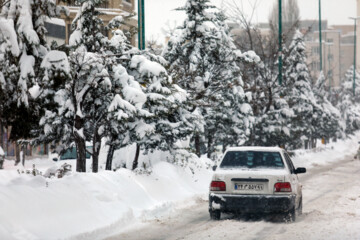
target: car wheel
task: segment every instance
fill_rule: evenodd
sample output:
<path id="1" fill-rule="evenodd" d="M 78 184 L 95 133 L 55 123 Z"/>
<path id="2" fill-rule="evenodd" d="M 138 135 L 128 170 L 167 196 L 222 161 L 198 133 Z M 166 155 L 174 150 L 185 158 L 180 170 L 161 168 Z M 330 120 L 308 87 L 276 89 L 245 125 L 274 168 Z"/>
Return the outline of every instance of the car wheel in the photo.
<path id="1" fill-rule="evenodd" d="M 288 217 L 290 221 L 295 222 L 296 218 L 296 211 L 295 207 L 291 209 L 288 213 Z"/>
<path id="2" fill-rule="evenodd" d="M 294 206 L 292 209 L 285 213 L 284 220 L 286 222 L 295 222 L 296 218 L 296 210 Z"/>
<path id="3" fill-rule="evenodd" d="M 299 205 L 297 210 L 297 214 L 300 215 L 302 214 L 302 198 L 300 198 L 300 200 Z"/>
<path id="4" fill-rule="evenodd" d="M 220 210 L 210 210 L 210 218 L 213 220 L 219 220 L 221 216 L 221 214 Z"/>

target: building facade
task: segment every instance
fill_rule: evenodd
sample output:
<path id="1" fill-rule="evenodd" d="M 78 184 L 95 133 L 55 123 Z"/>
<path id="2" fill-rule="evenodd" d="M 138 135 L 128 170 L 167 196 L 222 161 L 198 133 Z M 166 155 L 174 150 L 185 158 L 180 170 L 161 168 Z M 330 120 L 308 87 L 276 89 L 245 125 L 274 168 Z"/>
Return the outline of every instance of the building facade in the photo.
<path id="1" fill-rule="evenodd" d="M 102 14 L 100 16 L 103 21 L 105 26 L 115 17 L 120 15 L 123 16 L 128 16 L 135 11 L 135 0 L 105 0 L 98 8 Z M 72 32 L 72 28 L 71 26 L 74 19 L 78 11 L 80 6 L 77 4 L 76 0 L 70 0 L 66 5 L 69 10 L 69 16 L 62 14 L 61 18 L 64 22 L 63 24 L 65 31 L 65 43 L 68 44 L 69 39 Z M 121 27 L 124 32 L 125 33 L 129 32 L 132 28 L 137 28 L 137 22 L 136 18 L 131 18 L 127 20 L 126 24 Z M 129 40 L 135 47 L 136 41 L 136 36 L 133 35 Z M 111 38 L 112 34 L 111 32 L 105 32 L 104 30 L 104 34 Z M 59 0 L 57 0 L 59 5 L 65 5 Z"/>
<path id="2" fill-rule="evenodd" d="M 69 11 L 69 15 L 62 14 L 60 19 L 51 19 L 47 20 L 46 25 L 48 32 L 47 36 L 49 45 L 54 41 L 59 45 L 68 44 L 70 36 L 73 31 L 72 27 L 72 23 L 78 11 L 80 6 L 76 0 L 69 0 L 66 4 L 59 0 L 57 0 L 57 5 L 65 5 Z M 103 21 L 105 26 L 108 24 L 110 20 L 119 15 L 124 17 L 128 16 L 134 12 L 135 8 L 135 0 L 105 0 L 99 7 L 98 9 L 101 13 L 100 17 Z M 121 28 L 125 33 L 129 33 L 133 31 L 131 30 L 137 28 L 137 18 L 128 18 L 125 24 Z M 134 47 L 137 43 L 137 39 L 135 34 L 126 34 L 129 36 L 129 40 Z M 104 30 L 104 34 L 111 39 L 112 33 Z"/>
<path id="3" fill-rule="evenodd" d="M 346 71 L 353 65 L 354 50 L 354 30 L 352 25 L 340 25 L 328 26 L 327 20 L 322 20 L 321 24 L 322 32 L 321 38 L 322 37 L 321 51 L 320 51 L 319 30 L 319 24 L 318 19 L 303 20 L 299 21 L 299 29 L 304 35 L 304 39 L 306 47 L 307 63 L 311 75 L 314 82 L 316 81 L 319 76 L 321 68 L 326 78 L 326 85 L 332 88 L 339 88 Z M 242 36 L 246 38 L 246 30 L 239 28 L 237 24 L 229 24 L 232 28 L 232 34 L 241 41 Z M 257 31 L 262 37 L 266 37 L 270 35 L 270 26 L 266 23 L 260 23 L 257 27 Z M 320 63 L 320 52 L 322 53 L 322 63 Z M 244 47 L 248 49 L 249 45 Z M 360 58 L 357 62 L 360 63 Z"/>
<path id="4" fill-rule="evenodd" d="M 322 60 L 322 70 L 327 80 L 327 85 L 331 87 L 331 88 L 340 86 L 342 75 L 342 69 L 350 66 L 343 66 L 341 59 L 346 56 L 344 56 L 341 51 L 341 47 L 342 34 L 341 30 L 337 29 L 326 29 L 322 31 L 322 42 L 321 46 Z M 309 69 L 314 80 L 316 80 L 319 76 L 321 67 L 320 58 L 320 52 L 319 31 L 315 31 L 307 34 L 306 43 L 307 58 Z"/>

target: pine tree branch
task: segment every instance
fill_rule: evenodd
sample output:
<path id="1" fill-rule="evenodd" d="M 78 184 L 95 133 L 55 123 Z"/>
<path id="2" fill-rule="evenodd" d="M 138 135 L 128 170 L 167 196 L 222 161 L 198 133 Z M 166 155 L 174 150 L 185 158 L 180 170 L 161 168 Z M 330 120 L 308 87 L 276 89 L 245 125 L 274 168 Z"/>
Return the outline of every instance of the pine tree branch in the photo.
<path id="1" fill-rule="evenodd" d="M 6 1 L 1 4 L 0 5 L 0 9 L 4 6 L 12 0 L 8 0 Z"/>

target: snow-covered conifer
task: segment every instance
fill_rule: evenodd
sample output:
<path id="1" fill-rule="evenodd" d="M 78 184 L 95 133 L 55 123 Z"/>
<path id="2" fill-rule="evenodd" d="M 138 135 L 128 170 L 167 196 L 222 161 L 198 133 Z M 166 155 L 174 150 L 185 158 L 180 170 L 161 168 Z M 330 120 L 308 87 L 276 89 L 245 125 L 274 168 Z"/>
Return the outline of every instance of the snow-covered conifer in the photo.
<path id="1" fill-rule="evenodd" d="M 296 31 L 294 35 L 293 40 L 289 48 L 289 55 L 286 60 L 285 64 L 287 67 L 284 73 L 285 85 L 282 93 L 289 106 L 294 112 L 295 115 L 292 119 L 292 124 L 290 136 L 291 136 L 290 146 L 293 148 L 299 148 L 303 146 L 304 142 L 308 142 L 314 138 L 314 127 L 312 124 L 312 119 L 315 107 L 318 107 L 311 86 L 311 78 L 306 63 L 305 45 L 302 33 Z"/>
<path id="2" fill-rule="evenodd" d="M 100 110 L 99 105 L 101 106 L 100 101 L 104 101 L 104 105 L 106 105 L 107 96 L 105 93 L 103 98 L 98 98 L 98 91 L 103 93 L 112 87 L 109 74 L 105 66 L 105 61 L 103 57 L 95 53 L 91 53 L 86 51 L 85 47 L 80 47 L 69 56 L 69 72 L 62 88 L 56 92 L 55 99 L 59 107 L 58 109 L 48 110 L 40 123 L 44 126 L 44 139 L 49 139 L 47 135 L 51 136 L 55 133 L 54 140 L 61 140 L 65 148 L 70 147 L 71 143 L 75 142 L 77 153 L 77 163 L 76 170 L 80 172 L 86 171 L 85 161 L 86 151 L 86 140 L 93 140 L 94 134 L 94 128 L 93 123 L 95 111 L 98 114 L 104 114 Z M 61 139 L 56 139 L 57 136 L 61 136 Z M 99 130 L 100 126 L 97 127 L 95 131 Z M 100 118 L 95 120 L 101 121 L 101 116 Z M 93 142 L 93 144 L 98 144 L 98 142 Z M 66 64 L 67 59 L 63 61 Z"/>
<path id="3" fill-rule="evenodd" d="M 272 95 L 272 103 L 269 108 L 265 110 L 265 112 L 257 117 L 255 121 L 251 142 L 251 144 L 261 146 L 275 146 L 286 147 L 290 140 L 291 120 L 294 116 L 293 111 L 289 107 L 285 99 L 281 97 L 277 94 Z"/>
<path id="4" fill-rule="evenodd" d="M 327 97 L 329 92 L 325 88 L 325 77 L 321 71 L 318 79 L 315 84 L 313 91 L 318 105 L 314 108 L 313 121 L 312 125 L 314 126 L 315 136 L 318 138 L 323 138 L 328 140 L 332 138 L 340 137 L 342 131 L 340 123 L 340 119 L 341 119 L 339 110 L 333 106 Z"/>
<path id="5" fill-rule="evenodd" d="M 175 82 L 189 93 L 189 102 L 192 106 L 192 111 L 200 113 L 205 119 L 204 133 L 199 132 L 199 128 L 193 132 L 198 132 L 194 138 L 195 146 L 197 154 L 200 155 L 200 149 L 199 144 L 200 134 L 205 134 L 206 141 L 208 146 L 208 156 L 213 151 L 216 135 L 221 136 L 221 141 L 236 145 L 249 133 L 250 121 L 248 117 L 251 113 L 251 108 L 246 102 L 245 94 L 242 88 L 243 84 L 241 77 L 241 73 L 236 61 L 240 59 L 241 53 L 236 50 L 225 23 L 223 15 L 209 10 L 215 7 L 208 4 L 209 0 L 188 0 L 184 7 L 177 9 L 185 12 L 187 17 L 182 26 L 175 31 L 164 50 L 163 55 L 169 63 L 169 72 Z M 236 134 L 223 131 L 232 131 L 230 126 L 236 128 Z M 230 116 L 237 116 L 233 118 Z"/>
<path id="6" fill-rule="evenodd" d="M 355 83 L 353 80 L 353 67 L 352 65 L 346 73 L 343 79 L 340 92 L 339 101 L 337 107 L 340 110 L 343 121 L 343 126 L 345 130 L 345 135 L 353 134 L 353 132 L 360 129 L 360 111 L 359 107 L 360 95 L 360 77 L 358 72 L 355 73 Z"/>
<path id="7" fill-rule="evenodd" d="M 3 2 L 0 18 L 0 104 L 0 111 L 1 121 L 6 125 L 12 125 L 11 139 L 16 140 L 31 137 L 30 130 L 35 127 L 41 111 L 41 106 L 35 102 L 36 97 L 31 94 L 36 93 L 38 87 L 36 78 L 39 74 L 41 61 L 48 52 L 49 46 L 46 44 L 45 33 L 46 35 L 45 22 L 47 18 L 57 17 L 62 9 L 60 6 L 57 6 L 55 1 L 51 0 L 36 1 L 28 0 L 11 0 Z"/>
<path id="8" fill-rule="evenodd" d="M 113 37 L 110 41 L 110 49 L 111 53 L 117 56 L 118 62 L 123 66 L 122 73 L 124 91 L 122 95 L 126 101 L 128 101 L 134 105 L 133 114 L 127 114 L 125 119 L 126 125 L 111 125 L 116 128 L 109 130 L 114 133 L 118 131 L 123 133 L 110 136 L 108 143 L 110 148 L 108 158 L 107 165 L 111 166 L 112 155 L 114 151 L 131 143 L 137 143 L 137 148 L 136 154 L 133 166 L 134 170 L 137 166 L 137 159 L 141 149 L 146 151 L 160 150 L 173 152 L 176 148 L 177 140 L 186 138 L 189 134 L 189 130 L 188 126 L 191 125 L 192 115 L 187 112 L 183 106 L 183 102 L 187 99 L 187 95 L 185 91 L 173 83 L 163 65 L 167 63 L 162 57 L 154 55 L 147 51 L 141 51 L 131 46 L 121 30 L 116 30 Z"/>
<path id="9" fill-rule="evenodd" d="M 69 45 L 73 47 L 77 47 L 81 45 L 85 47 L 88 52 L 100 52 L 104 50 L 105 41 L 107 41 L 101 30 L 104 29 L 103 20 L 99 17 L 101 13 L 99 12 L 97 8 L 104 0 L 78 0 L 78 2 L 82 4 L 73 22 L 72 27 L 74 30 L 69 39 Z"/>

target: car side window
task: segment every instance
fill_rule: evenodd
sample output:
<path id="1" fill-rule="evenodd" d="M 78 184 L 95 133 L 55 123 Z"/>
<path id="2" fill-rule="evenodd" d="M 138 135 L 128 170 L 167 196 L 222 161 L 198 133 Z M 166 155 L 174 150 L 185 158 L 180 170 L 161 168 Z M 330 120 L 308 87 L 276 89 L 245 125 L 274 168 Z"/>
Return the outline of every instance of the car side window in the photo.
<path id="1" fill-rule="evenodd" d="M 290 157 L 287 152 L 284 152 L 285 158 L 286 161 L 290 169 L 291 174 L 292 173 L 295 173 L 295 169 Z"/>

